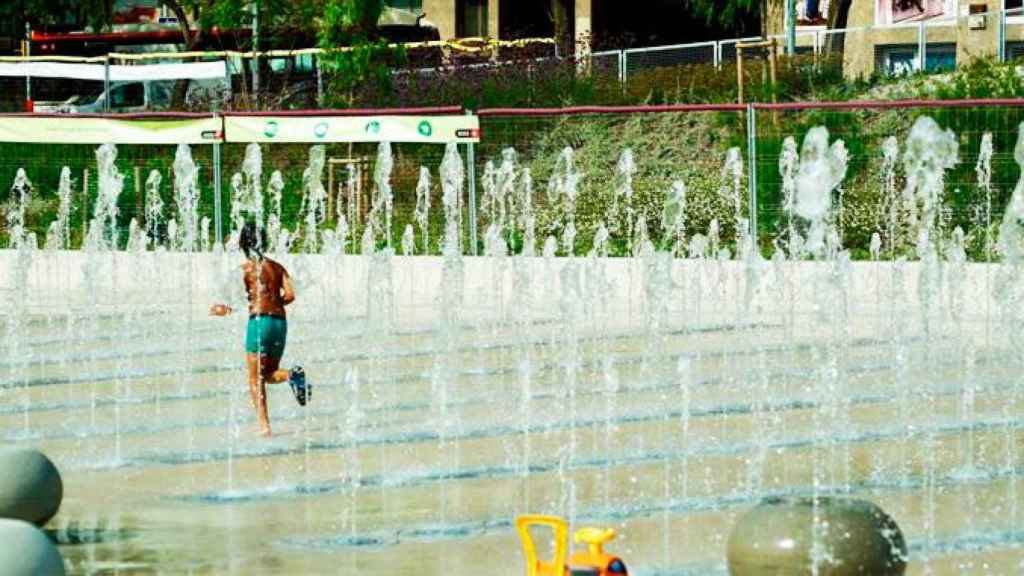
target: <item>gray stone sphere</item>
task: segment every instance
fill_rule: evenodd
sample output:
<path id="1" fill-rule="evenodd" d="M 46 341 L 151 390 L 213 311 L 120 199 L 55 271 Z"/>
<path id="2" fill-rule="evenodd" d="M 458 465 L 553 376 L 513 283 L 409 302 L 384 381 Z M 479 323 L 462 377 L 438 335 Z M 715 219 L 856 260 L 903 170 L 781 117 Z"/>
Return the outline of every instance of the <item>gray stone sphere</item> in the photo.
<path id="1" fill-rule="evenodd" d="M 18 519 L 41 526 L 45 525 L 57 512 L 60 506 L 63 494 L 62 481 L 59 472 L 54 465 L 44 454 L 32 448 L 12 446 L 0 447 L 0 468 L 3 472 L 0 476 L 0 518 Z"/>
<path id="2" fill-rule="evenodd" d="M 4 576 L 64 576 L 65 570 L 63 558 L 50 540 L 38 528 L 24 521 L 12 519 L 0 519 L 0 540 L 3 544 L 0 548 L 0 573 Z"/>
<path id="3" fill-rule="evenodd" d="M 817 502 L 819 549 L 814 549 L 814 501 L 810 498 L 767 499 L 737 519 L 728 541 L 728 565 L 731 576 L 810 576 L 812 572 L 812 553 L 819 558 L 818 567 L 820 576 L 901 576 L 906 569 L 907 547 L 901 530 L 892 518 L 877 506 L 867 501 L 841 498 L 819 498 Z"/>

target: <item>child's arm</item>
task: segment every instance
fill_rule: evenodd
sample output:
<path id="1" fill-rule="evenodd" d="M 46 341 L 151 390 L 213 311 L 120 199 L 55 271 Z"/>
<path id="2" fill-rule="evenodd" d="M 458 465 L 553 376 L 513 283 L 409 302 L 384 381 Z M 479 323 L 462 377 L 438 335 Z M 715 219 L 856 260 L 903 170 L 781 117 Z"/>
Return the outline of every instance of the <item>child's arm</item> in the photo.
<path id="1" fill-rule="evenodd" d="M 294 287 L 290 277 L 286 272 L 283 277 L 282 298 L 285 305 L 291 304 L 295 299 Z"/>
<path id="2" fill-rule="evenodd" d="M 210 308 L 210 315 L 222 317 L 230 315 L 234 311 L 231 307 L 224 304 L 213 304 Z"/>
<path id="3" fill-rule="evenodd" d="M 244 273 L 244 266 L 243 269 L 243 281 L 241 287 L 237 281 L 237 268 L 231 267 L 226 269 L 221 273 L 217 288 L 218 295 L 220 302 L 210 305 L 209 314 L 213 316 L 225 317 L 233 313 L 236 307 L 241 308 L 248 296 L 242 294 L 245 292 Z"/>

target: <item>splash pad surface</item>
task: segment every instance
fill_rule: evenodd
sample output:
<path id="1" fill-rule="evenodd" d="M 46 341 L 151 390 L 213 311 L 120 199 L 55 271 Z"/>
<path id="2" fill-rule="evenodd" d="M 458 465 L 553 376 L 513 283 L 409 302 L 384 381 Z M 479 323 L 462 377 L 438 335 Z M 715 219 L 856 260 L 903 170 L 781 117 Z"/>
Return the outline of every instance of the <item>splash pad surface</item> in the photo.
<path id="1" fill-rule="evenodd" d="M 309 573 L 346 567 L 372 573 L 468 571 L 485 564 L 498 573 L 519 574 L 512 520 L 517 513 L 541 509 L 574 517 L 577 523 L 612 524 L 623 535 L 614 548 L 639 573 L 723 573 L 725 544 L 733 519 L 764 496 L 828 492 L 868 498 L 892 513 L 909 537 L 912 574 L 927 564 L 938 573 L 960 573 L 960 566 L 987 563 L 995 573 L 1012 573 L 1020 559 L 1015 507 L 1020 443 L 1018 361 L 1006 343 L 993 338 L 1000 325 L 982 314 L 990 268 L 968 264 L 961 289 L 978 306 L 958 323 L 936 315 L 926 336 L 917 301 L 917 264 L 851 263 L 845 329 L 838 330 L 837 311 L 811 303 L 839 301 L 819 280 L 831 276 L 829 264 L 776 262 L 751 294 L 742 261 L 668 260 L 669 291 L 658 295 L 659 258 L 464 258 L 465 284 L 457 319 L 445 329 L 437 303 L 444 273 L 442 258 L 395 257 L 382 264 L 361 256 L 283 256 L 303 295 L 292 312 L 286 363 L 299 359 L 317 380 L 316 402 L 300 410 L 284 386 L 269 388 L 274 439 L 258 439 L 240 365 L 244 318 L 213 319 L 204 315 L 223 270 L 234 267 L 238 256 L 59 252 L 35 256 L 26 276 L 31 289 L 19 317 L 20 364 L 5 364 L 2 423 L 8 442 L 31 442 L 52 457 L 64 474 L 66 501 L 51 527 L 76 573 L 110 570 L 153 572 Z M 367 300 L 368 286 L 384 264 L 390 272 L 391 298 L 384 302 Z M 70 290 L 86 267 L 96 272 L 95 291 Z M 523 302 L 513 283 L 524 282 L 546 298 Z M 577 292 L 574 278 L 603 278 Z M 168 268 L 183 272 L 157 283 Z"/>

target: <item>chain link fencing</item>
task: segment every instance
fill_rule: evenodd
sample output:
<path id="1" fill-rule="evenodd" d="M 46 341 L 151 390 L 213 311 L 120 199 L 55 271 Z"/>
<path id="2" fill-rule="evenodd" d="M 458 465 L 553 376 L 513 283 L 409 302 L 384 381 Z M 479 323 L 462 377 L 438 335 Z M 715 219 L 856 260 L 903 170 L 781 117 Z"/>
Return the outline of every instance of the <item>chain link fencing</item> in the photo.
<path id="1" fill-rule="evenodd" d="M 464 173 L 458 207 L 464 252 L 486 254 L 496 225 L 509 251 L 543 253 L 549 238 L 558 254 L 585 255 L 596 249 L 615 256 L 637 252 L 648 239 L 654 247 L 687 255 L 693 235 L 716 239 L 722 247 L 736 248 L 737 231 L 753 218 L 763 253 L 783 245 L 792 228 L 792 199 L 781 164 L 788 138 L 798 157 L 808 132 L 815 126 L 827 127 L 832 140 L 844 141 L 846 173 L 832 193 L 842 242 L 858 258 L 914 254 L 914 237 L 892 238 L 893 218 L 906 218 L 910 206 L 906 191 L 908 134 L 921 117 L 930 117 L 956 141 L 957 157 L 944 172 L 940 230 L 949 238 L 959 227 L 969 258 L 993 257 L 992 238 L 1019 175 L 1012 153 L 1024 111 L 1016 100 L 992 101 L 812 103 L 587 108 L 544 110 L 480 110 L 481 143 L 457 146 Z M 96 145 L 4 144 L 0 159 L 0 178 L 11 190 L 4 200 L 0 244 L 10 246 L 10 228 L 21 212 L 24 228 L 35 234 L 38 247 L 81 247 L 100 198 Z M 389 225 L 378 238 L 388 238 L 397 253 L 439 254 L 445 227 L 440 169 L 446 149 L 443 145 L 393 144 L 389 183 L 394 200 Z M 133 227 L 147 231 L 149 246 L 176 249 L 168 223 L 178 217 L 174 145 L 118 145 L 115 167 L 124 179 L 116 199 L 117 247 L 128 249 Z M 311 174 L 325 188 L 323 207 L 313 221 L 319 231 L 337 235 L 342 216 L 347 226 L 346 251 L 359 254 L 370 208 L 381 188 L 376 178 L 379 147 L 375 144 L 327 144 L 323 172 Z M 321 250 L 305 242 L 310 214 L 310 146 L 302 144 L 260 144 L 259 195 L 265 219 L 275 213 L 280 230 L 288 230 L 291 251 Z M 201 250 L 214 248 L 218 218 L 226 238 L 232 229 L 232 208 L 239 200 L 238 187 L 246 182 L 246 144 L 222 144 L 218 176 L 213 145 L 190 146 L 191 157 L 198 169 L 198 220 L 203 226 Z M 66 198 L 65 244 L 50 242 L 49 232 L 62 213 L 62 198 Z M 668 222 L 666 215 L 685 197 L 681 220 Z M 978 162 L 986 139 L 993 153 L 985 163 Z M 874 234 L 882 240 L 882 253 L 871 253 Z M 899 162 L 886 165 L 887 145 Z M 220 212 L 213 194 L 220 179 Z M 411 225 L 412 247 L 402 240 Z"/>

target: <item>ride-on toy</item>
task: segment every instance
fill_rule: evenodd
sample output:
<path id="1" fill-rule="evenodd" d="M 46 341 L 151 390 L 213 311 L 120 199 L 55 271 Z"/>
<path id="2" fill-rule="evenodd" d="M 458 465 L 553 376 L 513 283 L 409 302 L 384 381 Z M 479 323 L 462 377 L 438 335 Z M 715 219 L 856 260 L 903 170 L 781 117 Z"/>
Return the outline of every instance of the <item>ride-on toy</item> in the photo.
<path id="1" fill-rule="evenodd" d="M 620 558 L 605 553 L 602 547 L 616 536 L 614 529 L 586 527 L 578 530 L 574 533 L 574 541 L 578 544 L 585 544 L 587 549 L 576 551 L 569 557 L 568 522 L 560 517 L 543 515 L 523 515 L 516 518 L 516 528 L 522 544 L 527 566 L 526 576 L 624 576 L 628 574 L 626 567 Z M 551 561 L 540 560 L 537 556 L 537 549 L 530 529 L 537 526 L 551 529 L 553 533 L 554 557 Z"/>

